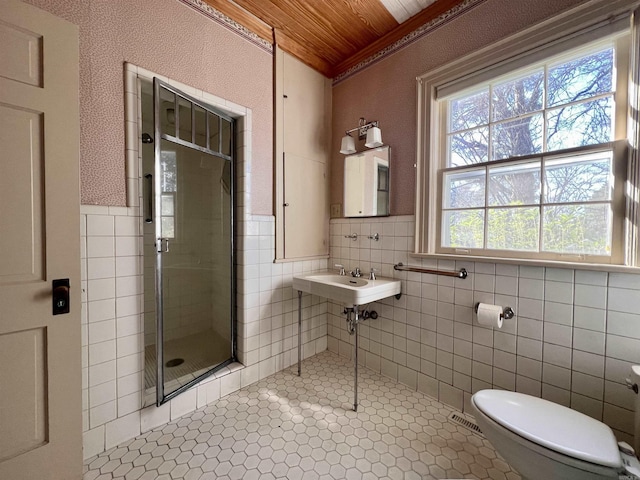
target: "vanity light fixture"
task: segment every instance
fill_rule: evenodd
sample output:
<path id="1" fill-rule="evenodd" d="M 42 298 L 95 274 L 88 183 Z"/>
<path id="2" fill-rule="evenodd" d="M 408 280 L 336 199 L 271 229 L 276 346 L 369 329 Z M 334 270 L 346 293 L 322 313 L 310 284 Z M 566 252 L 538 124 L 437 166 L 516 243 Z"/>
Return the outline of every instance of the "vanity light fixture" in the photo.
<path id="1" fill-rule="evenodd" d="M 354 139 L 349 135 L 353 132 L 358 131 L 358 137 L 361 140 L 366 138 L 365 146 L 368 148 L 375 148 L 383 145 L 381 135 L 381 131 L 378 124 L 378 121 L 373 121 L 367 122 L 364 117 L 360 117 L 358 127 L 346 131 L 344 138 L 342 136 L 340 153 L 348 155 L 356 152 Z"/>
<path id="2" fill-rule="evenodd" d="M 375 126 L 370 128 L 369 128 L 366 135 L 366 139 L 365 146 L 369 148 L 374 148 L 379 147 L 383 145 L 382 140 L 380 127 Z"/>
<path id="3" fill-rule="evenodd" d="M 347 133 L 343 138 L 342 136 L 340 153 L 343 154 L 347 155 L 352 154 L 356 152 L 354 138 L 350 136 L 351 135 Z"/>

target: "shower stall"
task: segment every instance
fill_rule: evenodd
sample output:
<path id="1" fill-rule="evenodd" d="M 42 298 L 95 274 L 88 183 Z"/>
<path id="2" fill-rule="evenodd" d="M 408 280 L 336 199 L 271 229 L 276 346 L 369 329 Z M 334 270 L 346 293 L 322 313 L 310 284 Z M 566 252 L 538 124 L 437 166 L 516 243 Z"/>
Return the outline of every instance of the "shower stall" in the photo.
<path id="1" fill-rule="evenodd" d="M 158 406 L 235 360 L 235 298 L 233 205 L 234 201 L 233 181 L 234 119 L 155 78 L 153 82 L 141 82 L 142 124 L 144 266 L 145 405 L 155 402 Z"/>

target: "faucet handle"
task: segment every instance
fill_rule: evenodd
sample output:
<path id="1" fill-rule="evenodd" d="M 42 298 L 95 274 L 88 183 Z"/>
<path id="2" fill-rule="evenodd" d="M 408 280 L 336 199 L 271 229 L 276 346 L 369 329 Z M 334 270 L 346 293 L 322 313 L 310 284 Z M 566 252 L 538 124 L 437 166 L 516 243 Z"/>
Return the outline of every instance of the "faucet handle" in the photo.
<path id="1" fill-rule="evenodd" d="M 344 265 L 340 264 L 336 264 L 333 266 L 340 269 L 339 275 L 343 276 L 346 275 Z"/>
<path id="2" fill-rule="evenodd" d="M 378 269 L 372 268 L 371 268 L 369 276 L 370 281 L 371 280 L 376 280 L 376 273 L 374 273 L 378 271 Z"/>

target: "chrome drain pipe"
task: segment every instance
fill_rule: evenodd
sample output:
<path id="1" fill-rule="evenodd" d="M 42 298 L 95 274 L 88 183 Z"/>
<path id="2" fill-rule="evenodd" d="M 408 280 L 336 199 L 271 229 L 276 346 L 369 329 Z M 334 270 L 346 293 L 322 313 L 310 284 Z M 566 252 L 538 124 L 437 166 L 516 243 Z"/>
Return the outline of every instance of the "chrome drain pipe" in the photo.
<path id="1" fill-rule="evenodd" d="M 358 400 L 358 325 L 360 318 L 358 307 L 358 305 L 354 305 L 353 307 L 346 307 L 344 311 L 346 315 L 347 327 L 349 335 L 355 335 L 354 342 L 354 393 L 353 410 L 357 412 Z"/>

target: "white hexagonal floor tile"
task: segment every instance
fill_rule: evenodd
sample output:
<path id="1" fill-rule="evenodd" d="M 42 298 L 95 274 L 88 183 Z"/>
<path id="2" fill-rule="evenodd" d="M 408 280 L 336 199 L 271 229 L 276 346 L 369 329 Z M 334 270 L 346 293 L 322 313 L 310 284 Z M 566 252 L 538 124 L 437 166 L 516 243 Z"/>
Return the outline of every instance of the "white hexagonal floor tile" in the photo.
<path id="1" fill-rule="evenodd" d="M 217 402 L 161 427 L 157 428 L 85 462 L 83 480 L 134 480 L 291 479 L 314 480 L 400 478 L 407 480 L 423 478 L 434 479 L 447 478 L 519 480 L 518 476 L 483 437 L 448 419 L 451 409 L 431 398 L 366 369 L 360 369 L 360 407 L 358 413 L 351 410 L 351 361 L 326 351 L 304 361 L 302 377 L 297 376 L 295 367 L 284 370 L 222 398 Z"/>

